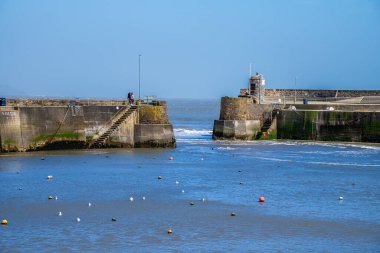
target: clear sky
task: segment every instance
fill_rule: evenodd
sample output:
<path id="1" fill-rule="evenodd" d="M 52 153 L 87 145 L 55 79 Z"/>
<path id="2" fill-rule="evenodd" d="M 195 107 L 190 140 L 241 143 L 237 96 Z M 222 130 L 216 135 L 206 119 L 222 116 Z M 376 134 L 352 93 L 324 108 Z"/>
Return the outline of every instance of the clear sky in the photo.
<path id="1" fill-rule="evenodd" d="M 132 89 L 138 97 L 138 55 L 141 54 L 141 76 L 142 96 L 156 95 L 162 98 L 216 98 L 227 95 L 236 96 L 241 88 L 247 85 L 249 72 L 249 62 L 253 63 L 253 72 L 264 73 L 268 88 L 293 88 L 296 75 L 298 88 L 359 89 L 380 89 L 380 0 L 237 0 L 233 1 L 207 0 L 176 1 L 158 0 L 121 1 L 75 0 L 0 0 L 0 96 L 124 97 Z"/>

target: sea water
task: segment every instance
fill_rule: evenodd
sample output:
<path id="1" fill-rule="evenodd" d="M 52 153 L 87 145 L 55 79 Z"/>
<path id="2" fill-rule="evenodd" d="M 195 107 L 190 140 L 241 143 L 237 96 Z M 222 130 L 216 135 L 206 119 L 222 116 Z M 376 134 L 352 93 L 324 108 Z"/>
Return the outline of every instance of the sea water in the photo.
<path id="1" fill-rule="evenodd" d="M 380 147 L 357 144 L 302 142 L 288 141 L 215 141 L 211 139 L 213 120 L 219 117 L 219 100 L 168 100 L 169 112 L 177 140 L 177 149 L 119 149 L 76 151 L 61 151 L 1 154 L 0 159 L 0 219 L 8 219 L 8 225 L 0 226 L 0 252 L 217 252 L 380 252 Z M 266 198 L 264 203 L 257 202 L 260 196 Z M 51 180 L 47 179 L 48 174 L 55 177 Z M 170 228 L 174 233 L 168 234 Z"/>

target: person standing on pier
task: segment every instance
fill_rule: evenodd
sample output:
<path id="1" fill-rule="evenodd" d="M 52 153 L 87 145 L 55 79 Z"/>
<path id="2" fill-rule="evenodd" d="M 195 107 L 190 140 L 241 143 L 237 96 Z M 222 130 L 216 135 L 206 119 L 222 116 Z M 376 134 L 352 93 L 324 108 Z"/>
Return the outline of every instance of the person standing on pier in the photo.
<path id="1" fill-rule="evenodd" d="M 128 98 L 129 104 L 133 104 L 134 102 L 134 96 L 133 92 L 129 92 L 128 94 Z"/>

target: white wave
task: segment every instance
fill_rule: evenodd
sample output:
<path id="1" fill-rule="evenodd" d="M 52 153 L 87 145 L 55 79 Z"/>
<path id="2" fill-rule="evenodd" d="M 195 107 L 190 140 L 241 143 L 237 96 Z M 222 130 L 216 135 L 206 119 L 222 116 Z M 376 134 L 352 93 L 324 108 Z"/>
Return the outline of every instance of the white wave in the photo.
<path id="1" fill-rule="evenodd" d="M 348 166 L 365 167 L 380 167 L 380 164 L 365 164 L 351 163 L 347 163 L 331 162 L 306 162 L 304 163 L 311 164 L 319 164 L 326 165 L 343 166 Z"/>
<path id="2" fill-rule="evenodd" d="M 197 136 L 208 135 L 212 135 L 212 131 L 204 129 L 199 130 L 195 129 L 191 129 L 175 128 L 174 130 L 175 134 L 181 135 L 184 136 Z"/>
<path id="3" fill-rule="evenodd" d="M 286 162 L 290 162 L 293 160 L 285 159 L 274 158 L 262 157 L 254 157 L 257 159 L 265 160 L 274 161 Z"/>
<path id="4" fill-rule="evenodd" d="M 218 147 L 213 149 L 217 150 L 234 150 L 237 148 L 225 147 Z"/>

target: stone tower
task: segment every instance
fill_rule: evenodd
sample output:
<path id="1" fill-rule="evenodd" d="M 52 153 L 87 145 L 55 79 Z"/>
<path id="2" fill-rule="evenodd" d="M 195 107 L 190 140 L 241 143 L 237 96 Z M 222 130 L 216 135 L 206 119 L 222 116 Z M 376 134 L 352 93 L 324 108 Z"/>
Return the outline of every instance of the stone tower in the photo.
<path id="1" fill-rule="evenodd" d="M 256 75 L 250 77 L 250 96 L 251 94 L 255 102 L 259 104 L 264 103 L 265 85 L 265 80 L 263 75 L 262 74 L 256 73 Z"/>

